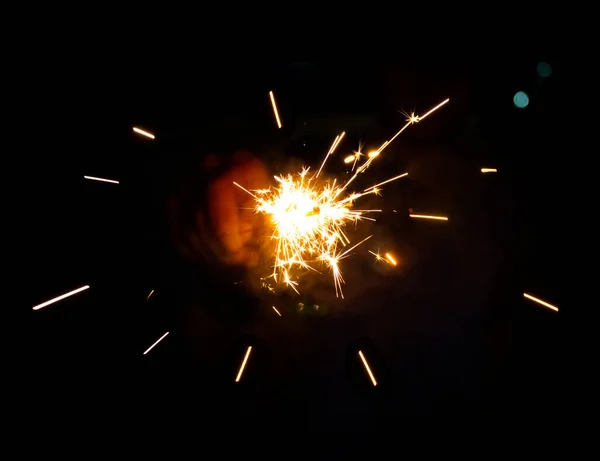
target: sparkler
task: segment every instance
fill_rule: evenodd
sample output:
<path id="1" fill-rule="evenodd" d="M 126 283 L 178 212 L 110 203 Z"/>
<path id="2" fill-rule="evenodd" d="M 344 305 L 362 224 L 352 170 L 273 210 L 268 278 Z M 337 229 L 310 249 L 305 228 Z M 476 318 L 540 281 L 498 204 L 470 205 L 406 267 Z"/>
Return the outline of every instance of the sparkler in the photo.
<path id="1" fill-rule="evenodd" d="M 267 189 L 250 191 L 234 181 L 234 184 L 255 199 L 254 211 L 268 216 L 273 230 L 271 237 L 275 244 L 272 278 L 277 283 L 283 283 L 298 293 L 298 278 L 301 272 L 313 271 L 322 274 L 315 266 L 323 267 L 332 273 L 336 296 L 343 298 L 342 285 L 344 281 L 340 268 L 340 262 L 351 255 L 352 251 L 371 236 L 352 246 L 345 230 L 345 225 L 365 220 L 375 220 L 365 215 L 379 210 L 356 210 L 352 208 L 355 201 L 366 195 L 379 194 L 381 186 L 404 177 L 409 173 L 401 174 L 357 192 L 351 192 L 349 187 L 357 177 L 368 169 L 372 162 L 379 158 L 384 149 L 409 126 L 422 120 L 447 103 L 450 99 L 446 99 L 422 116 L 411 114 L 406 118 L 406 123 L 390 140 L 386 141 L 375 151 L 369 153 L 362 164 L 358 166 L 351 177 L 346 181 L 318 179 L 328 159 L 339 145 L 345 134 L 345 131 L 336 137 L 316 174 L 308 175 L 310 168 L 304 166 L 300 173 L 273 176 L 278 185 Z M 356 161 L 360 155 L 360 148 L 354 157 L 346 162 Z M 395 264 L 394 260 L 386 255 L 391 264 Z"/>

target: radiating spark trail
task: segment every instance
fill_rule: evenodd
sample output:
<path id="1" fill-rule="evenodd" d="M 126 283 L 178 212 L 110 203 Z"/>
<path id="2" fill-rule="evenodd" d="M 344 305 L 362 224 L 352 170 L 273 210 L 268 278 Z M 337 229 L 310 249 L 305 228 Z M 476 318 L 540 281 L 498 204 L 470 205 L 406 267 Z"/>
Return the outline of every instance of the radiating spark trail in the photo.
<path id="1" fill-rule="evenodd" d="M 249 346 L 246 353 L 243 361 L 240 368 L 237 376 L 235 380 L 235 382 L 239 382 L 240 380 L 245 367 L 251 351 L 252 350 L 252 346 Z"/>
<path id="2" fill-rule="evenodd" d="M 147 300 L 151 297 L 154 292 L 154 290 L 152 290 L 147 297 Z"/>
<path id="3" fill-rule="evenodd" d="M 317 173 L 314 178 L 314 179 L 318 178 L 318 177 L 324 166 L 327 161 L 328 157 L 333 154 L 339 143 L 344 136 L 346 132 L 342 132 L 341 135 L 336 136 L 333 143 L 323 161 Z"/>
<path id="4" fill-rule="evenodd" d="M 493 168 L 481 168 L 481 172 L 484 173 L 493 173 L 497 172 L 497 169 Z"/>
<path id="5" fill-rule="evenodd" d="M 434 220 L 441 220 L 448 221 L 448 217 L 438 216 L 423 215 L 415 214 L 410 214 L 409 216 L 413 218 L 431 219 Z"/>
<path id="6" fill-rule="evenodd" d="M 558 307 L 552 305 L 548 303 L 530 295 L 526 293 L 523 293 L 524 297 L 529 299 L 557 312 L 559 311 Z"/>
<path id="7" fill-rule="evenodd" d="M 425 114 L 421 116 L 418 116 L 418 120 L 421 121 L 444 105 L 449 102 L 450 99 L 448 98 L 433 108 Z"/>
<path id="8" fill-rule="evenodd" d="M 238 183 L 234 181 L 233 184 L 235 185 L 250 195 L 255 198 L 259 198 L 256 195 L 246 189 L 242 186 L 238 184 Z"/>
<path id="9" fill-rule="evenodd" d="M 273 91 L 270 91 L 269 93 L 273 109 L 275 115 L 278 128 L 282 128 L 282 125 L 279 116 L 275 100 L 274 96 Z"/>
<path id="10" fill-rule="evenodd" d="M 91 286 L 87 285 L 82 287 L 62 295 L 45 302 L 41 304 L 37 305 L 32 308 L 34 310 L 38 310 L 68 297 L 85 290 L 91 288 L 89 287 Z"/>
<path id="11" fill-rule="evenodd" d="M 375 258 L 377 262 L 381 261 L 384 262 L 388 262 L 379 254 L 369 250 L 369 254 L 370 253 L 375 256 Z"/>
<path id="12" fill-rule="evenodd" d="M 361 359 L 365 368 L 368 373 L 373 384 L 373 386 L 377 386 L 377 382 L 362 352 L 363 351 L 360 351 L 358 352 Z"/>
<path id="13" fill-rule="evenodd" d="M 272 306 L 272 307 L 277 314 L 281 317 L 282 316 L 280 312 L 274 307 L 276 306 Z"/>
<path id="14" fill-rule="evenodd" d="M 95 177 L 88 176 L 84 176 L 85 179 L 94 180 L 99 181 L 112 183 L 119 184 L 119 181 L 106 179 Z"/>
<path id="15" fill-rule="evenodd" d="M 396 180 L 403 177 L 408 175 L 408 173 L 404 173 L 402 174 L 397 176 L 389 179 L 380 183 L 379 183 L 364 190 L 363 193 L 365 193 L 373 189 L 375 189 L 383 185 Z"/>
<path id="16" fill-rule="evenodd" d="M 135 132 L 151 139 L 155 139 L 155 135 L 149 132 L 143 130 L 136 127 L 133 127 L 133 131 Z"/>
<path id="17" fill-rule="evenodd" d="M 396 266 L 397 264 L 397 263 L 390 253 L 386 253 L 385 255 L 388 260 L 389 260 L 392 265 Z"/>
<path id="18" fill-rule="evenodd" d="M 167 332 L 163 335 L 154 343 L 142 354 L 145 355 L 151 350 L 163 339 L 170 333 L 168 332 Z"/>

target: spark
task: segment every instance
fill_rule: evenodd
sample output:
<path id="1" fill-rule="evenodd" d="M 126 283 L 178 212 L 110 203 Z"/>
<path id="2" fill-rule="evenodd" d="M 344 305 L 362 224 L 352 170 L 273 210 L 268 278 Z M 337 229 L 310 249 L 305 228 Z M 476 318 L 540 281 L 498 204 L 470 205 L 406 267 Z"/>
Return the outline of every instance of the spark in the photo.
<path id="1" fill-rule="evenodd" d="M 142 354 L 145 355 L 151 350 L 163 339 L 170 333 L 168 332 L 167 332 L 164 334 L 154 343 Z"/>
<path id="2" fill-rule="evenodd" d="M 276 306 L 272 306 L 272 307 L 275 311 L 280 317 L 282 316 L 280 312 L 274 307 Z"/>
<path id="3" fill-rule="evenodd" d="M 397 263 L 393 257 L 390 253 L 386 253 L 385 255 L 388 260 L 389 260 L 392 265 L 396 266 L 397 264 Z"/>
<path id="4" fill-rule="evenodd" d="M 151 133 L 144 130 L 140 129 L 136 127 L 133 127 L 133 131 L 135 132 L 151 139 L 155 139 L 155 135 Z"/>
<path id="5" fill-rule="evenodd" d="M 282 128 L 282 125 L 279 116 L 275 100 L 274 96 L 273 91 L 270 91 L 269 93 L 272 105 L 278 128 Z"/>
<path id="6" fill-rule="evenodd" d="M 318 177 L 330 155 L 332 155 L 341 140 L 344 136 L 346 132 L 342 132 L 341 135 L 336 136 L 333 143 L 324 159 L 322 164 L 314 178 L 318 178 Z"/>
<path id="7" fill-rule="evenodd" d="M 409 216 L 412 218 L 433 219 L 431 220 L 441 220 L 448 221 L 448 217 L 438 216 L 423 215 L 415 214 L 410 214 Z"/>
<path id="8" fill-rule="evenodd" d="M 263 280 L 272 278 L 275 284 L 282 284 L 299 293 L 299 278 L 308 271 L 322 274 L 325 270 L 332 275 L 336 296 L 343 298 L 342 286 L 344 282 L 341 269 L 341 261 L 350 256 L 350 252 L 372 236 L 370 236 L 353 246 L 346 232 L 346 225 L 374 219 L 364 215 L 381 210 L 353 209 L 354 203 L 363 196 L 371 194 L 380 195 L 381 187 L 408 175 L 403 173 L 356 192 L 349 189 L 353 182 L 373 163 L 398 135 L 410 125 L 428 116 L 448 101 L 448 99 L 420 117 L 412 115 L 407 123 L 390 140 L 386 141 L 375 151 L 370 152 L 356 168 L 351 177 L 344 182 L 336 178 L 319 178 L 328 159 L 335 151 L 345 136 L 345 131 L 336 136 L 315 175 L 309 175 L 309 168 L 305 167 L 298 173 L 274 176 L 276 184 L 264 190 L 249 190 L 236 182 L 232 183 L 254 198 L 254 211 L 264 215 L 270 223 L 270 240 L 273 244 L 272 273 L 263 279 L 262 286 L 273 292 L 273 287 Z M 356 162 L 361 155 L 362 144 L 356 153 L 345 158 L 345 163 Z M 448 219 L 433 217 L 433 219 Z"/>
<path id="9" fill-rule="evenodd" d="M 119 184 L 119 181 L 107 179 L 99 178 L 98 177 L 84 176 L 85 179 L 87 179 L 99 181 L 112 183 Z"/>
<path id="10" fill-rule="evenodd" d="M 147 300 L 151 297 L 154 292 L 154 290 L 151 290 L 151 291 L 147 297 Z"/>
<path id="11" fill-rule="evenodd" d="M 251 351 L 252 350 L 252 346 L 249 346 L 246 353 L 240 368 L 237 376 L 235 380 L 235 382 L 239 382 L 240 380 L 245 367 Z"/>
<path id="12" fill-rule="evenodd" d="M 349 155 L 344 159 L 344 163 L 348 164 L 354 161 L 355 161 L 355 155 Z"/>
<path id="13" fill-rule="evenodd" d="M 386 262 L 386 261 L 379 253 L 375 253 L 375 252 L 369 250 L 369 253 L 373 254 L 375 256 L 376 262 Z"/>
<path id="14" fill-rule="evenodd" d="M 32 308 L 34 310 L 38 310 L 56 302 L 80 292 L 90 288 L 90 287 L 91 286 L 87 285 L 82 287 L 62 295 L 45 302 L 41 304 L 37 305 Z"/>
<path id="15" fill-rule="evenodd" d="M 373 386 L 377 386 L 377 382 L 362 352 L 362 351 L 359 350 L 359 355 L 362 361 L 365 368 L 368 373 L 373 384 Z"/>
<path id="16" fill-rule="evenodd" d="M 481 172 L 484 173 L 493 173 L 497 172 L 497 169 L 493 168 L 481 168 Z"/>
<path id="17" fill-rule="evenodd" d="M 526 293 L 523 293 L 524 297 L 534 301 L 548 308 L 557 312 L 559 311 L 558 307 L 552 305 L 548 303 L 530 295 Z"/>

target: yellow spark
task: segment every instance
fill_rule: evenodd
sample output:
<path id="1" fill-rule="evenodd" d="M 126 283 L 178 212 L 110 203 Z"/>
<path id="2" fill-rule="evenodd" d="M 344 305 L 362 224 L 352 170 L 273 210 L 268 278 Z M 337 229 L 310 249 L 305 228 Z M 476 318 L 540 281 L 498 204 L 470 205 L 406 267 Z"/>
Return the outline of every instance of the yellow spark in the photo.
<path id="1" fill-rule="evenodd" d="M 415 214 L 410 214 L 409 216 L 413 218 L 419 218 L 437 220 L 441 220 L 448 221 L 448 217 L 438 216 L 423 215 Z"/>
<path id="2" fill-rule="evenodd" d="M 151 297 L 154 292 L 154 290 L 151 290 L 151 291 L 147 297 L 147 300 Z"/>
<path id="3" fill-rule="evenodd" d="M 163 339 L 170 333 L 168 332 L 167 332 L 163 335 L 154 343 L 142 354 L 145 355 L 151 350 Z"/>
<path id="4" fill-rule="evenodd" d="M 382 261 L 386 261 L 385 260 L 379 253 L 375 253 L 375 252 L 369 250 L 369 253 L 373 254 L 375 256 L 376 262 Z"/>
<path id="5" fill-rule="evenodd" d="M 155 139 L 155 135 L 151 133 L 136 127 L 133 127 L 133 131 L 135 132 L 151 139 Z"/>
<path id="6" fill-rule="evenodd" d="M 38 310 L 49 305 L 80 292 L 90 288 L 90 287 L 91 286 L 87 285 L 82 287 L 62 295 L 45 302 L 41 304 L 37 305 L 32 308 L 34 310 Z"/>
<path id="7" fill-rule="evenodd" d="M 386 253 L 385 255 L 388 260 L 389 260 L 392 265 L 396 266 L 397 264 L 397 263 L 390 253 Z"/>
<path id="8" fill-rule="evenodd" d="M 365 368 L 368 373 L 373 384 L 373 386 L 377 386 L 377 383 L 373 374 L 362 352 L 363 351 L 358 350 L 360 351 L 358 352 L 361 359 Z"/>
<path id="9" fill-rule="evenodd" d="M 237 376 L 235 380 L 235 382 L 239 382 L 240 380 L 245 367 L 251 351 L 252 350 L 252 346 L 249 346 L 246 353 L 240 368 Z"/>
<path id="10" fill-rule="evenodd" d="M 493 168 L 481 168 L 481 172 L 484 173 L 493 173 L 497 172 L 497 169 Z"/>
<path id="11" fill-rule="evenodd" d="M 272 307 L 279 316 L 282 316 L 280 312 L 274 307 L 276 306 L 272 306 Z"/>
<path id="12" fill-rule="evenodd" d="M 524 293 L 524 297 L 534 301 L 548 308 L 557 312 L 559 311 L 558 307 L 552 305 L 548 303 L 530 295 L 526 293 Z"/>
<path id="13" fill-rule="evenodd" d="M 364 190 L 363 192 L 367 192 L 370 190 L 378 188 L 380 186 L 396 180 L 400 178 L 404 177 L 408 175 L 408 173 L 404 173 L 402 174 L 397 176 L 389 179 L 380 183 L 379 183 Z"/>
<path id="14" fill-rule="evenodd" d="M 119 184 L 119 181 L 106 179 L 95 177 L 88 176 L 84 176 L 85 179 L 87 179 L 99 181 L 112 183 Z"/>
<path id="15" fill-rule="evenodd" d="M 337 147 L 345 135 L 345 132 L 342 132 L 336 140 L 330 151 L 330 154 L 333 154 L 334 151 Z"/>
<path id="16" fill-rule="evenodd" d="M 368 156 L 369 158 L 373 158 L 379 155 L 379 151 L 370 151 L 368 154 Z"/>
<path id="17" fill-rule="evenodd" d="M 348 164 L 354 161 L 355 159 L 355 155 L 349 155 L 344 159 L 344 163 Z"/>
<path id="18" fill-rule="evenodd" d="M 279 116 L 275 100 L 274 96 L 273 91 L 270 91 L 269 93 L 272 105 L 278 128 L 282 128 L 282 125 Z"/>

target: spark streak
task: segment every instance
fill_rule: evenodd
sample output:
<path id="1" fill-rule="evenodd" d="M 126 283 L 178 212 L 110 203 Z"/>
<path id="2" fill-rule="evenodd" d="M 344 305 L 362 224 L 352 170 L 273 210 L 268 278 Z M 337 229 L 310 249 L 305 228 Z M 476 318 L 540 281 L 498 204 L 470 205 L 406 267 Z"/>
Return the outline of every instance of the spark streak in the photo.
<path id="1" fill-rule="evenodd" d="M 240 380 L 245 367 L 251 351 L 252 350 L 252 346 L 249 346 L 246 353 L 240 368 L 237 376 L 235 380 L 235 382 L 239 382 Z"/>
<path id="2" fill-rule="evenodd" d="M 163 335 L 154 343 L 142 354 L 145 355 L 151 350 L 163 339 L 170 333 L 168 332 L 167 332 Z"/>
<path id="3" fill-rule="evenodd" d="M 362 352 L 362 351 L 359 350 L 359 355 L 362 361 L 365 368 L 369 375 L 374 387 L 377 386 L 377 382 Z"/>
<path id="4" fill-rule="evenodd" d="M 559 311 L 558 307 L 552 305 L 548 303 L 530 295 L 526 293 L 523 293 L 524 297 L 534 301 L 548 308 L 557 312 Z"/>
<path id="5" fill-rule="evenodd" d="M 155 139 L 155 135 L 151 133 L 144 130 L 140 129 L 136 127 L 133 127 L 133 131 L 135 132 L 151 139 Z"/>
<path id="6" fill-rule="evenodd" d="M 32 308 L 34 310 L 38 310 L 49 305 L 80 292 L 90 288 L 90 287 L 91 286 L 87 285 L 82 287 L 62 295 L 52 299 L 48 301 L 41 304 L 37 305 Z"/>
<path id="7" fill-rule="evenodd" d="M 88 176 L 84 176 L 85 179 L 94 180 L 99 181 L 112 183 L 119 184 L 119 181 L 106 179 L 102 178 Z"/>
<path id="8" fill-rule="evenodd" d="M 354 161 L 355 160 L 355 156 L 353 155 L 349 155 L 344 159 L 344 163 L 348 164 Z"/>
<path id="9" fill-rule="evenodd" d="M 397 264 L 397 263 L 393 257 L 390 253 L 386 253 L 385 255 L 388 260 L 389 260 L 392 265 L 396 266 Z"/>
<path id="10" fill-rule="evenodd" d="M 412 218 L 433 219 L 431 220 L 441 220 L 448 221 L 448 217 L 438 216 L 423 215 L 415 214 L 410 214 L 409 216 Z"/>
<path id="11" fill-rule="evenodd" d="M 272 306 L 273 310 L 281 317 L 282 316 L 280 312 L 274 307 L 276 306 Z"/>
<path id="12" fill-rule="evenodd" d="M 282 128 L 282 125 L 279 116 L 275 100 L 274 96 L 273 91 L 270 91 L 269 93 L 272 105 L 278 128 Z"/>
<path id="13" fill-rule="evenodd" d="M 493 168 L 481 168 L 481 173 L 493 173 L 497 172 L 497 169 Z"/>
<path id="14" fill-rule="evenodd" d="M 147 297 L 147 300 L 151 297 L 154 292 L 154 290 L 152 290 Z"/>

